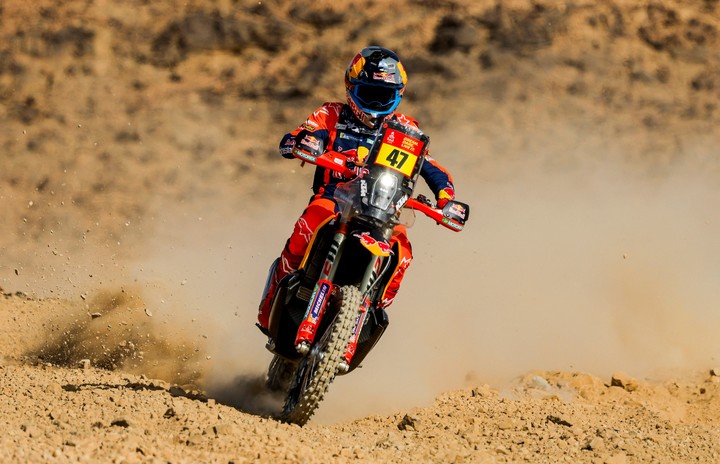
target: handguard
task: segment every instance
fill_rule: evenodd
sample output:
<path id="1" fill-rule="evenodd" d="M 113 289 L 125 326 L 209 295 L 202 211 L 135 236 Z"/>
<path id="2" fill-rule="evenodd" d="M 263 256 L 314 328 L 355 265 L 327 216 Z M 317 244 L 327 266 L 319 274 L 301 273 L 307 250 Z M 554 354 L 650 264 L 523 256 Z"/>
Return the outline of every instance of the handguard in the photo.
<path id="1" fill-rule="evenodd" d="M 423 195 L 418 195 L 418 198 L 413 198 L 408 200 L 405 206 L 411 209 L 417 210 L 449 229 L 457 232 L 462 231 L 469 216 L 470 209 L 468 204 L 453 200 L 448 201 L 446 205 L 441 209 L 434 207 L 429 199 Z"/>
<path id="2" fill-rule="evenodd" d="M 311 132 L 304 130 L 299 133 L 296 139 L 296 143 L 292 152 L 295 157 L 303 161 L 338 172 L 347 177 L 353 177 L 356 173 L 346 165 L 347 159 L 339 153 L 329 150 L 325 152 L 323 141 Z"/>

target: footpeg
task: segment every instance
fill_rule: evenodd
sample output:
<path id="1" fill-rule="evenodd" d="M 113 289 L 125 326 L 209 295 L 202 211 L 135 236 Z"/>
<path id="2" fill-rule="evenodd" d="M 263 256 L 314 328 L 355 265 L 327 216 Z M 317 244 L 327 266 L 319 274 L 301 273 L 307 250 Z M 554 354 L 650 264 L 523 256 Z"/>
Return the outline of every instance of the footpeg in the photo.
<path id="1" fill-rule="evenodd" d="M 269 351 L 273 353 L 275 352 L 276 344 L 276 343 L 272 338 L 268 338 L 268 340 L 266 343 L 265 348 Z"/>
<path id="2" fill-rule="evenodd" d="M 310 346 L 308 342 L 304 341 L 295 346 L 297 352 L 302 355 L 306 355 L 310 350 Z"/>

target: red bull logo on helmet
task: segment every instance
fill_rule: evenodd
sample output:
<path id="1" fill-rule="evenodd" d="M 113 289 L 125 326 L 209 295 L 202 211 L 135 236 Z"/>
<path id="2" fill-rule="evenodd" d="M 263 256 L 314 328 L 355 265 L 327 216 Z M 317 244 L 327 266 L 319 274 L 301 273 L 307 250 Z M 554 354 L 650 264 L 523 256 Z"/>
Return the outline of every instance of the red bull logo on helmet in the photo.
<path id="1" fill-rule="evenodd" d="M 351 79 L 359 79 L 360 74 L 363 70 L 365 63 L 365 58 L 360 54 L 356 55 L 351 64 L 348 71 L 348 77 Z"/>

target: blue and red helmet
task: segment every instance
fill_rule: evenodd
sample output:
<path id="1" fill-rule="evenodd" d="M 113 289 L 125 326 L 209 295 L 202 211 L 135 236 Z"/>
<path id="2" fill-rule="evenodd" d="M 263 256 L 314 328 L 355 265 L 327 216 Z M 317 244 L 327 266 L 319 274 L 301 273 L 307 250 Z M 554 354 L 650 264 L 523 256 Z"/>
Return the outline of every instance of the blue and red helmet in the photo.
<path id="1" fill-rule="evenodd" d="M 379 46 L 371 46 L 363 49 L 352 60 L 345 73 L 345 82 L 348 103 L 356 117 L 369 127 L 373 127 L 386 116 L 392 113 L 400 103 L 407 81 L 407 74 L 397 54 L 390 50 Z"/>

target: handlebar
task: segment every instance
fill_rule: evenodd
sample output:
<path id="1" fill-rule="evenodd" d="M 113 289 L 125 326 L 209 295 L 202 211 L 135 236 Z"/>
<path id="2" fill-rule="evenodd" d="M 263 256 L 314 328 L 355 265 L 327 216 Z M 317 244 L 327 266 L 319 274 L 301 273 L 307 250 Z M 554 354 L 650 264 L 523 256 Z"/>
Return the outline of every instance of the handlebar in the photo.
<path id="1" fill-rule="evenodd" d="M 417 210 L 436 221 L 436 223 L 456 232 L 462 231 L 469 216 L 469 205 L 455 201 L 450 201 L 441 209 L 434 206 L 428 198 L 421 194 L 414 198 L 409 199 L 404 206 L 410 209 Z"/>
<path id="2" fill-rule="evenodd" d="M 469 216 L 469 205 L 455 201 L 448 201 L 443 208 L 437 208 L 428 198 L 423 195 L 418 195 L 417 198 L 411 198 L 405 203 L 404 207 L 420 211 L 438 224 L 442 225 L 451 230 L 458 232 L 462 230 Z M 348 162 L 347 157 L 340 153 L 332 150 L 328 150 L 318 155 L 306 150 L 298 149 L 297 146 L 293 151 L 293 155 L 304 162 L 309 162 L 318 166 L 338 172 L 344 176 L 350 178 L 355 176 L 356 172 L 348 166 Z"/>
<path id="3" fill-rule="evenodd" d="M 296 147 L 292 152 L 294 156 L 304 162 L 308 162 L 312 164 L 338 172 L 346 177 L 353 177 L 356 173 L 347 166 L 347 157 L 336 151 L 328 150 L 318 156 L 304 150 L 301 150 Z"/>

